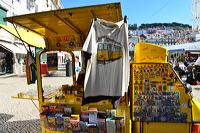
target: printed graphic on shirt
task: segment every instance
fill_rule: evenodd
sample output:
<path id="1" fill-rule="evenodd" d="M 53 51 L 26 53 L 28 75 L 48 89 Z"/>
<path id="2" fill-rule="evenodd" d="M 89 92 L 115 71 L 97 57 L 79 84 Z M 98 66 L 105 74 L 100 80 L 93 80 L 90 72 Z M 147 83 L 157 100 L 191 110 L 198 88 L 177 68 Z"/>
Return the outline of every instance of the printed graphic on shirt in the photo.
<path id="1" fill-rule="evenodd" d="M 116 40 L 109 39 L 111 38 L 106 37 L 102 36 L 104 37 L 99 37 L 97 42 L 98 44 L 97 54 L 98 56 L 98 62 L 101 63 L 101 62 L 106 63 L 110 63 L 108 62 L 113 61 L 121 58 L 122 56 L 122 48 L 120 43 L 115 41 Z"/>

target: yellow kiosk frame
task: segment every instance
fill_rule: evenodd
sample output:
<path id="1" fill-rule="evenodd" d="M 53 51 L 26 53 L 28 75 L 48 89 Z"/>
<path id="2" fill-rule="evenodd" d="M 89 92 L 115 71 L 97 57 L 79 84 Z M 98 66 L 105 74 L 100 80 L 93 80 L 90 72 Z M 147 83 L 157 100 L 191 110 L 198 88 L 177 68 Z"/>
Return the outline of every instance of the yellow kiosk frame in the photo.
<path id="1" fill-rule="evenodd" d="M 121 7 L 120 3 L 113 3 L 109 4 L 106 4 L 90 6 L 81 7 L 65 9 L 35 13 L 23 15 L 4 18 L 4 20 L 9 22 L 13 24 L 14 28 L 9 27 L 1 25 L 0 27 L 4 29 L 12 34 L 24 42 L 25 42 L 32 46 L 44 49 L 36 53 L 36 59 L 37 81 L 38 97 L 40 114 L 42 111 L 42 107 L 49 104 L 44 101 L 43 90 L 42 86 L 41 67 L 40 57 L 43 52 L 54 51 L 64 51 L 70 53 L 72 57 L 73 79 L 74 85 L 76 81 L 75 68 L 75 62 L 74 55 L 71 51 L 80 51 L 86 38 L 89 31 L 92 19 L 97 18 L 104 19 L 113 22 L 117 22 L 123 19 L 121 11 Z M 125 119 L 126 123 L 125 128 L 123 132 L 129 133 L 131 128 L 130 127 L 130 113 L 128 105 L 128 101 L 126 101 L 126 104 L 120 106 L 116 111 L 117 114 L 125 114 Z M 94 104 L 90 107 L 99 107 L 105 110 L 111 108 L 109 104 L 104 106 L 99 104 Z M 42 133 L 49 133 L 55 132 L 59 133 L 63 131 L 55 131 L 46 129 L 42 123 Z M 81 104 L 79 105 L 72 104 L 72 106 L 75 106 L 79 108 L 79 111 L 82 107 Z M 27 30 L 18 29 L 14 24 L 15 24 Z M 30 39 L 31 35 L 38 35 L 35 37 Z M 40 41 L 42 37 L 44 41 Z M 71 132 L 70 130 L 66 132 Z"/>

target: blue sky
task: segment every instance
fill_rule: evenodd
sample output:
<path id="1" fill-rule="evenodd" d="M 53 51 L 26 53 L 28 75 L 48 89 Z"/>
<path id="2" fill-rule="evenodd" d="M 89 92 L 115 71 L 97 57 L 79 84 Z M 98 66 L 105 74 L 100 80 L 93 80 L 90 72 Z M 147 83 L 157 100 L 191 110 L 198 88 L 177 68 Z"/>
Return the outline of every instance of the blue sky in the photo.
<path id="1" fill-rule="evenodd" d="M 139 24 L 139 25 L 143 23 L 167 23 L 176 22 L 186 24 L 190 24 L 190 25 L 194 24 L 194 20 L 191 12 L 191 8 L 192 0 L 61 0 L 65 8 L 69 8 L 74 7 L 92 5 L 101 4 L 117 2 L 120 2 L 122 7 L 122 12 L 123 16 L 127 14 L 129 24 Z"/>

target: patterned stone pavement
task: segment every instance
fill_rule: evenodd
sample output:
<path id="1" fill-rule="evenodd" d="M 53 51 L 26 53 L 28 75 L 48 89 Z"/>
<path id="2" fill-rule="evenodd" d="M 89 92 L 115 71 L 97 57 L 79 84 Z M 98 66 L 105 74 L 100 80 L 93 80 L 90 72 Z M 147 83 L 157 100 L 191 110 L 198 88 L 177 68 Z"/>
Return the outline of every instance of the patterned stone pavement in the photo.
<path id="1" fill-rule="evenodd" d="M 37 105 L 38 107 L 38 102 L 36 101 L 17 99 L 11 98 L 11 96 L 13 96 L 22 91 L 26 91 L 30 88 L 35 89 L 35 85 L 29 85 L 31 86 L 26 85 L 26 79 L 24 78 L 14 77 L 11 77 L 7 78 L 0 78 L 0 133 L 39 133 L 41 132 L 40 125 L 39 116 L 39 112 L 36 107 Z M 34 101 L 35 105 L 33 103 Z"/>
<path id="2" fill-rule="evenodd" d="M 41 132 L 38 107 L 38 101 L 36 100 L 32 100 L 11 98 L 12 96 L 16 96 L 18 92 L 32 92 L 32 95 L 37 95 L 37 85 L 35 84 L 27 85 L 26 83 L 26 79 L 25 77 L 7 76 L 9 77 L 1 76 L 0 77 L 0 133 L 39 133 Z M 58 85 L 67 84 L 67 83 L 71 84 L 72 82 L 71 78 L 67 77 L 63 77 L 59 78 L 60 77 L 51 78 L 45 77 L 43 78 L 44 84 L 52 84 L 45 87 L 49 90 L 45 90 L 45 93 L 50 93 L 52 92 L 52 88 Z"/>
<path id="3" fill-rule="evenodd" d="M 40 123 L 39 119 L 28 120 L 24 120 L 14 121 L 9 122 L 9 118 L 10 120 L 13 116 L 14 115 L 4 114 L 0 114 L 0 132 L 3 133 L 37 133 L 41 132 L 40 125 Z"/>

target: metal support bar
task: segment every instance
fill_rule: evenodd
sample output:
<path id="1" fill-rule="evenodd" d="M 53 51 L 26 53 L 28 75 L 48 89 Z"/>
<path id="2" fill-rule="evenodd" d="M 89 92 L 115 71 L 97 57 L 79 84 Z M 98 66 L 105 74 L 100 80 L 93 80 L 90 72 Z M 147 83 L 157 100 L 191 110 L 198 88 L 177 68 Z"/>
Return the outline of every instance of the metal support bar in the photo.
<path id="1" fill-rule="evenodd" d="M 22 27 L 24 27 L 24 28 L 29 30 L 35 33 L 41 35 L 44 39 L 46 44 L 47 41 L 47 38 L 43 35 L 38 32 L 34 31 L 35 30 L 30 29 L 27 27 L 23 25 L 21 25 L 21 24 L 14 21 L 13 20 L 13 25 L 14 23 Z"/>
<path id="2" fill-rule="evenodd" d="M 66 19 L 61 18 L 59 15 L 55 14 L 54 15 L 65 24 L 68 26 L 77 33 L 80 34 L 81 38 L 81 42 L 84 43 L 83 41 L 85 37 L 86 38 L 83 32 L 82 33 L 80 29 L 79 29 Z"/>
<path id="3" fill-rule="evenodd" d="M 82 32 L 75 26 L 65 18 L 66 19 L 61 18 L 59 15 L 55 14 L 54 15 L 65 24 L 68 26 L 77 33 L 80 34 L 82 34 Z"/>
<path id="4" fill-rule="evenodd" d="M 21 37 L 15 25 L 13 24 L 14 27 L 22 43 L 27 51 L 28 52 L 29 52 L 24 43 L 24 42 Z M 29 48 L 29 50 L 30 50 L 30 49 Z"/>
<path id="5" fill-rule="evenodd" d="M 52 32 L 56 34 L 58 34 L 56 31 L 45 25 L 36 20 L 32 18 L 29 18 L 30 20 L 45 28 Z"/>
<path id="6" fill-rule="evenodd" d="M 95 21 L 97 20 L 95 12 L 92 10 L 90 10 L 90 12 Z"/>
<path id="7" fill-rule="evenodd" d="M 125 14 L 124 19 L 124 23 L 127 23 L 127 16 Z"/>
<path id="8" fill-rule="evenodd" d="M 42 105 L 43 101 L 44 103 L 44 98 L 43 94 L 44 92 L 42 86 L 42 82 L 41 69 L 41 65 L 40 58 L 41 54 L 46 50 L 43 50 L 37 53 L 36 54 L 36 68 L 37 72 L 36 70 L 37 74 L 37 86 L 38 94 L 39 108 L 41 113 L 42 109 L 42 107 L 41 109 Z"/>

